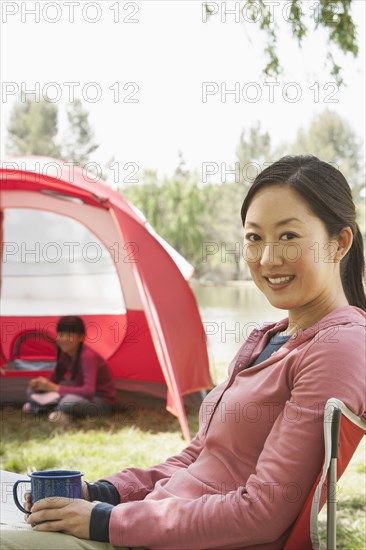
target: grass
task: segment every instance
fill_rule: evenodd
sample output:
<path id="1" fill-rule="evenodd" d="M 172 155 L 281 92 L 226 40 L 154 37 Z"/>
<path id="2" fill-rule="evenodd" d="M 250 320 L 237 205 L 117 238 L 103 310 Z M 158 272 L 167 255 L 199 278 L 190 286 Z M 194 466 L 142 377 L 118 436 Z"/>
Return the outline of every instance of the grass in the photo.
<path id="1" fill-rule="evenodd" d="M 21 473 L 49 468 L 72 469 L 83 470 L 86 480 L 92 481 L 130 466 L 145 467 L 158 463 L 181 450 L 185 445 L 177 419 L 164 410 L 144 407 L 135 407 L 131 405 L 126 411 L 117 411 L 114 415 L 94 420 L 78 420 L 66 428 L 57 427 L 49 422 L 43 417 L 35 417 L 23 414 L 19 408 L 5 407 L 0 410 L 1 443 L 0 448 L 0 468 Z M 365 495 L 365 437 L 357 450 L 346 472 L 338 484 L 338 549 L 351 550 L 362 550 L 366 549 Z M 213 380 L 216 384 L 226 378 L 227 364 L 215 364 L 212 369 Z M 188 409 L 187 414 L 191 434 L 197 433 L 198 425 L 198 409 Z M 324 510 L 320 515 L 320 535 L 324 545 L 326 524 Z"/>
<path id="2" fill-rule="evenodd" d="M 94 480 L 132 465 L 139 467 L 145 467 L 159 462 L 180 451 L 184 445 L 178 422 L 174 417 L 164 410 L 151 409 L 143 407 L 120 411 L 105 418 L 78 420 L 66 428 L 58 427 L 47 421 L 46 417 L 35 417 L 22 413 L 20 409 L 7 407 L 1 410 L 1 429 L 0 468 L 21 473 L 49 468 L 80 469 L 85 473 L 85 479 Z M 188 416 L 191 433 L 195 433 L 198 429 L 197 410 L 189 410 Z"/>

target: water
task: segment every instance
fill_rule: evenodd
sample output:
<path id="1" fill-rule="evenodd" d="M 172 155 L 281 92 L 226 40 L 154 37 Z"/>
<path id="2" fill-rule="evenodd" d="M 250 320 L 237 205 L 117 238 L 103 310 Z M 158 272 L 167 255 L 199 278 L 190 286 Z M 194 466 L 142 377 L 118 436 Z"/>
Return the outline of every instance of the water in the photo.
<path id="1" fill-rule="evenodd" d="M 199 308 L 204 328 L 203 338 L 206 338 L 209 357 L 211 364 L 219 362 L 229 363 L 252 330 L 260 327 L 265 323 L 277 321 L 287 316 L 287 311 L 277 309 L 271 306 L 261 292 L 249 280 L 240 283 L 220 286 L 202 286 L 192 282 L 191 287 L 195 295 Z"/>

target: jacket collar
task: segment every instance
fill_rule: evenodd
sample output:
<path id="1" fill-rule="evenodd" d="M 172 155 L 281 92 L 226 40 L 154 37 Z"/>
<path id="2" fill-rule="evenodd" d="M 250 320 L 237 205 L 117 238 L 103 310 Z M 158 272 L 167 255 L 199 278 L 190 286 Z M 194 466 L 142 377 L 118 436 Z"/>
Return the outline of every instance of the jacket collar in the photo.
<path id="1" fill-rule="evenodd" d="M 297 346 L 301 343 L 312 338 L 320 331 L 335 326 L 354 324 L 365 326 L 366 313 L 358 307 L 348 305 L 337 308 L 311 326 L 305 329 L 299 329 L 287 342 L 283 347 L 291 348 Z M 251 332 L 256 340 L 261 335 L 263 335 L 270 331 L 273 334 L 286 329 L 288 325 L 288 318 L 285 318 L 277 322 L 265 325 L 260 329 Z"/>

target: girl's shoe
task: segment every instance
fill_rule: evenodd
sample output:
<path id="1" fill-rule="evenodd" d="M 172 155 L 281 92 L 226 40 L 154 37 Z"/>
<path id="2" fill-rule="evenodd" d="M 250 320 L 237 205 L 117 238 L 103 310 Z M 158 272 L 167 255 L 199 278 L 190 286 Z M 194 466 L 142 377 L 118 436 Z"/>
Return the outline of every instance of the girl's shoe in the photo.
<path id="1" fill-rule="evenodd" d="M 30 402 L 25 402 L 22 408 L 22 412 L 27 413 L 34 413 L 34 411 Z"/>
<path id="2" fill-rule="evenodd" d="M 64 426 L 68 425 L 71 421 L 71 417 L 68 415 L 59 410 L 58 410 L 51 412 L 48 416 L 48 420 L 56 425 L 60 426 Z"/>

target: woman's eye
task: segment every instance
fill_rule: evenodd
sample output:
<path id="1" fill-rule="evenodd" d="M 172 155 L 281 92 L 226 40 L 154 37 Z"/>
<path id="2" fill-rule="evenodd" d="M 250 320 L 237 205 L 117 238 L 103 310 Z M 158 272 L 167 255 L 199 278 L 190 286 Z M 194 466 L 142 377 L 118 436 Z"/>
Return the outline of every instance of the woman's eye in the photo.
<path id="1" fill-rule="evenodd" d="M 251 233 L 245 235 L 245 239 L 250 241 L 253 242 L 260 240 L 260 237 L 258 235 Z"/>
<path id="2" fill-rule="evenodd" d="M 289 232 L 286 233 L 282 235 L 281 234 L 281 239 L 284 240 L 290 240 L 297 237 L 297 235 L 293 233 Z"/>

